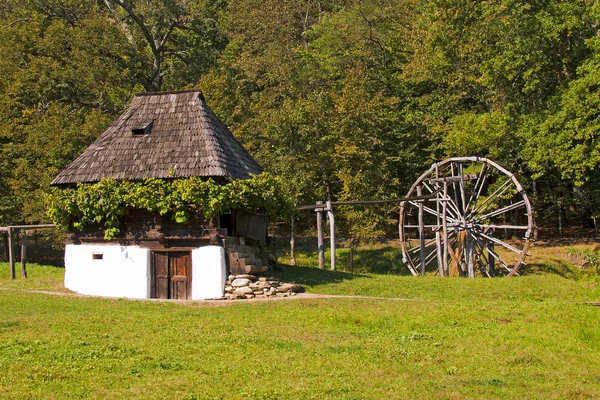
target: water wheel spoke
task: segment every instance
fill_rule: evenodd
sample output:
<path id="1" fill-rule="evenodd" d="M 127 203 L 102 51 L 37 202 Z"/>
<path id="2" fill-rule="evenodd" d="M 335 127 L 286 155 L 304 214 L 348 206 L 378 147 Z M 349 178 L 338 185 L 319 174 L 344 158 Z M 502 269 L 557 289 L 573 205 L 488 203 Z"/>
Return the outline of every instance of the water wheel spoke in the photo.
<path id="1" fill-rule="evenodd" d="M 425 248 L 427 248 L 436 243 L 436 238 L 432 238 L 425 241 Z M 414 253 L 420 251 L 421 246 L 417 244 L 417 246 L 409 248 L 407 251 L 409 253 Z M 448 234 L 449 238 L 456 234 L 454 231 Z M 418 242 L 418 238 L 414 240 Z"/>
<path id="2" fill-rule="evenodd" d="M 473 217 L 473 220 L 477 221 L 481 221 L 486 220 L 491 218 L 519 208 L 525 206 L 526 204 L 525 200 L 521 200 L 521 201 L 508 205 L 502 208 L 488 213 L 483 215 L 477 215 Z"/>
<path id="3" fill-rule="evenodd" d="M 418 246 L 412 247 L 407 250 L 410 253 L 414 253 L 420 250 L 421 246 L 420 243 Z M 430 245 L 435 244 L 435 239 L 425 240 L 425 248 L 429 247 Z"/>
<path id="4" fill-rule="evenodd" d="M 437 212 L 431 208 L 424 205 L 423 206 L 423 210 L 432 215 L 437 217 Z M 452 222 L 453 223 L 457 223 L 459 222 L 455 219 L 450 217 L 447 217 L 447 220 Z M 410 204 L 416 207 L 419 207 L 418 203 L 414 201 L 409 201 Z"/>
<path id="5" fill-rule="evenodd" d="M 483 165 L 470 197 L 465 210 L 467 212 L 471 206 L 471 205 L 475 206 L 480 196 L 486 180 L 487 178 L 487 173 L 489 170 L 488 164 L 483 164 Z"/>
<path id="6" fill-rule="evenodd" d="M 436 201 L 436 205 L 438 205 L 440 201 L 448 201 L 448 204 L 453 208 L 450 213 L 452 218 L 459 220 L 461 214 L 451 198 L 447 198 L 439 197 Z M 433 196 L 433 194 L 437 194 L 443 189 L 441 188 L 436 188 L 436 190 L 432 189 L 424 180 L 423 185 Z M 436 210 L 437 214 L 438 210 Z"/>
<path id="7" fill-rule="evenodd" d="M 471 219 L 476 213 L 480 213 L 485 211 L 491 204 L 492 200 L 499 198 L 508 190 L 509 184 L 513 182 L 511 178 L 506 181 L 488 197 L 478 206 L 477 206 L 468 214 L 467 219 Z"/>
<path id="8" fill-rule="evenodd" d="M 481 258 L 479 259 L 483 259 L 484 263 L 480 261 L 480 267 L 485 273 L 488 277 L 492 277 L 490 273 L 491 272 L 491 268 L 486 268 L 485 265 L 490 266 L 491 266 L 489 259 L 485 254 L 485 250 L 487 250 L 487 247 L 482 247 L 482 245 L 476 240 L 474 240 L 475 247 L 479 250 L 476 254 Z"/>
<path id="9" fill-rule="evenodd" d="M 510 273 L 512 270 L 509 266 L 509 264 L 503 260 L 501 256 L 493 250 L 489 248 L 486 248 L 487 252 L 493 257 Z M 482 242 L 481 242 L 479 238 L 475 237 L 475 241 L 481 245 L 479 246 L 484 246 Z"/>
<path id="10" fill-rule="evenodd" d="M 480 229 L 503 229 L 524 230 L 528 230 L 530 226 L 522 225 L 513 225 L 501 224 L 497 225 L 493 224 L 483 224 L 475 223 L 474 222 L 473 227 Z"/>
<path id="11" fill-rule="evenodd" d="M 492 236 L 486 234 L 480 231 L 474 231 L 474 234 L 482 237 L 490 241 L 500 245 L 518 254 L 522 254 L 522 250 L 519 249 L 499 239 Z"/>

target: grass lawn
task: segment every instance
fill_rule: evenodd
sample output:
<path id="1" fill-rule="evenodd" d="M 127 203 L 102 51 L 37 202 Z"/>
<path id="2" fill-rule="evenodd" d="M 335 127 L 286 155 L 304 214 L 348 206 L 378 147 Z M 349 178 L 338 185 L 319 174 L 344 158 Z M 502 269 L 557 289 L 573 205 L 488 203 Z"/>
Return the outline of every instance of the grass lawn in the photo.
<path id="1" fill-rule="evenodd" d="M 528 276 L 509 279 L 463 279 L 417 278 L 393 274 L 375 273 L 358 265 L 356 274 L 324 271 L 309 267 L 310 255 L 300 267 L 286 268 L 279 276 L 305 284 L 310 292 L 404 298 L 408 300 L 327 298 L 254 302 L 232 302 L 222 306 L 208 306 L 202 303 L 176 303 L 49 295 L 28 290 L 55 290 L 61 287 L 62 269 L 31 265 L 29 279 L 10 281 L 6 264 L 0 264 L 0 288 L 0 310 L 0 398 L 72 398 L 289 399 L 480 398 L 600 398 L 600 308 L 583 304 L 587 301 L 600 301 L 600 290 L 594 280 L 580 278 L 578 270 L 565 255 L 565 247 L 533 248 Z M 375 249 L 370 257 L 386 257 Z"/>

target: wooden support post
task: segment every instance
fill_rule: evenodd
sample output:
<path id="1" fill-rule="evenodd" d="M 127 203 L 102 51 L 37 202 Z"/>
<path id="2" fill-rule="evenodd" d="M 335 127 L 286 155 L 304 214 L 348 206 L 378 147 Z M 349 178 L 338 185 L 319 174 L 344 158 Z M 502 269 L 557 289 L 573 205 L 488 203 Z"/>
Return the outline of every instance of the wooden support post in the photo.
<path id="1" fill-rule="evenodd" d="M 474 245 L 472 237 L 470 232 L 467 232 L 466 237 L 466 249 L 467 263 L 468 277 L 470 278 L 474 278 L 474 260 L 473 247 Z"/>
<path id="2" fill-rule="evenodd" d="M 446 276 L 449 276 L 448 259 L 448 250 L 449 252 L 448 245 L 449 247 L 448 240 L 447 213 L 448 186 L 448 183 L 444 181 L 443 190 L 443 195 L 444 201 L 442 204 L 442 208 L 443 242 L 443 268 Z"/>
<path id="3" fill-rule="evenodd" d="M 39 264 L 38 247 L 38 239 L 37 230 L 34 230 L 34 262 L 37 264 Z"/>
<path id="4" fill-rule="evenodd" d="M 290 249 L 290 265 L 294 266 L 296 265 L 295 252 L 295 219 L 294 215 L 292 215 L 291 220 L 291 228 Z"/>
<path id="5" fill-rule="evenodd" d="M 426 258 L 425 249 L 425 243 L 424 220 L 424 212 L 423 203 L 419 201 L 418 214 L 419 231 L 420 247 L 420 271 L 422 276 L 426 275 L 425 274 L 425 262 Z M 422 189 L 420 185 L 417 188 L 417 196 L 422 196 Z"/>
<path id="6" fill-rule="evenodd" d="M 495 263 L 495 258 L 489 253 L 494 251 L 494 243 L 491 241 L 487 240 L 486 242 L 488 251 L 488 254 L 487 254 L 489 262 L 489 271 L 491 276 L 496 276 Z"/>
<path id="7" fill-rule="evenodd" d="M 11 279 L 15 279 L 15 267 L 14 246 L 14 241 L 13 232 L 11 227 L 8 227 L 8 243 L 9 259 L 10 277 Z"/>
<path id="8" fill-rule="evenodd" d="M 331 270 L 334 271 L 336 270 L 336 245 L 335 240 L 336 242 L 335 231 L 335 223 L 334 212 L 332 206 L 331 201 L 327 201 L 327 209 L 330 228 L 330 240 L 331 262 Z"/>
<path id="9" fill-rule="evenodd" d="M 8 237 L 8 233 L 2 235 L 3 239 L 4 249 L 3 260 L 4 262 L 8 262 L 9 260 L 9 248 Z"/>
<path id="10" fill-rule="evenodd" d="M 323 208 L 316 208 L 317 218 L 317 226 L 318 246 L 319 268 L 324 270 L 324 245 L 323 222 Z M 316 204 L 321 205 L 324 203 L 321 201 L 317 201 Z"/>
<path id="11" fill-rule="evenodd" d="M 436 245 L 436 251 L 438 271 L 439 275 L 443 277 L 445 275 L 442 257 L 444 253 L 442 247 L 441 233 L 439 229 L 440 225 L 440 204 L 441 194 L 437 192 L 436 197 L 437 201 L 436 202 L 436 220 L 437 228 L 435 233 Z M 439 170 L 437 164 L 436 166 L 435 172 L 436 182 L 439 178 Z"/>
<path id="12" fill-rule="evenodd" d="M 23 278 L 27 278 L 26 261 L 27 263 L 27 234 L 25 231 L 21 236 L 21 277 Z"/>

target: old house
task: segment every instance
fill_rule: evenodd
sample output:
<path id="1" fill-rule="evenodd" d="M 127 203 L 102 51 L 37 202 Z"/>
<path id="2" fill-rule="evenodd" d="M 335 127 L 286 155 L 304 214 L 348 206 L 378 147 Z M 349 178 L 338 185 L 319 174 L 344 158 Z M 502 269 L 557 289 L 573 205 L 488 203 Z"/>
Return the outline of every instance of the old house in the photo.
<path id="1" fill-rule="evenodd" d="M 71 229 L 65 251 L 65 286 L 73 291 L 85 294 L 140 298 L 200 299 L 222 296 L 226 277 L 226 258 L 222 238 L 242 236 L 261 240 L 266 234 L 266 222 L 264 216 L 237 212 L 207 221 L 199 217 L 184 224 L 174 222 L 164 216 L 140 210 L 131 210 L 121 221 L 120 234 L 110 241 L 104 240 L 101 227 L 88 227 L 80 231 Z M 262 173 L 262 169 L 209 108 L 200 91 L 141 94 L 135 96 L 129 108 L 91 145 L 53 180 L 52 184 L 64 188 L 80 183 L 93 183 L 110 176 L 118 180 L 142 180 L 146 178 L 172 179 L 190 177 L 210 177 L 218 182 L 230 179 L 247 179 L 252 174 Z"/>

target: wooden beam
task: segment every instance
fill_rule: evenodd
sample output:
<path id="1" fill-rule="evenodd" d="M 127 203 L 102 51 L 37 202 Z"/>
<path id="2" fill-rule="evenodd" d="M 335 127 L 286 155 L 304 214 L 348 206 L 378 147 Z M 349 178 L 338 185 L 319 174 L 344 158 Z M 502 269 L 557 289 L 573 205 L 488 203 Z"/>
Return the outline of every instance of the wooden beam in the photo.
<path id="1" fill-rule="evenodd" d="M 4 228 L 23 229 L 31 229 L 50 228 L 54 228 L 58 226 L 54 224 L 40 224 L 38 225 L 12 225 Z"/>
<path id="2" fill-rule="evenodd" d="M 295 218 L 292 214 L 291 221 L 291 228 L 290 249 L 290 265 L 294 266 L 296 265 L 295 252 Z"/>
<path id="3" fill-rule="evenodd" d="M 439 190 L 430 195 L 421 196 L 417 196 L 385 200 L 375 200 L 353 201 L 347 201 L 327 202 L 334 206 L 341 205 L 374 205 L 381 204 L 400 203 L 409 201 L 413 201 L 428 200 L 436 198 L 436 194 L 440 191 Z M 308 205 L 298 206 L 294 209 L 300 211 L 304 210 L 321 209 L 326 209 L 327 205 L 320 202 L 315 205 Z"/>
<path id="4" fill-rule="evenodd" d="M 430 179 L 429 182 L 439 183 L 450 182 L 458 182 L 468 180 L 474 180 L 478 179 L 478 175 L 476 174 L 471 174 L 462 176 L 464 175 L 453 176 L 441 178 Z"/>
<path id="5" fill-rule="evenodd" d="M 426 256 L 425 251 L 425 243 L 424 220 L 424 212 L 423 203 L 419 203 L 418 216 L 419 229 L 420 249 L 420 272 L 423 277 L 425 274 L 425 260 Z M 421 196 L 422 192 L 422 188 L 420 185 L 416 187 L 417 196 Z"/>
<path id="6" fill-rule="evenodd" d="M 328 216 L 330 227 L 330 240 L 331 262 L 331 270 L 334 271 L 336 270 L 336 246 L 335 239 L 336 241 L 335 232 L 335 221 L 334 214 L 331 201 L 327 201 L 327 208 Z"/>
<path id="7" fill-rule="evenodd" d="M 10 277 L 11 279 L 15 279 L 15 264 L 13 235 L 13 231 L 11 227 L 8 227 L 8 243 L 9 259 Z"/>
<path id="8" fill-rule="evenodd" d="M 324 270 L 324 245 L 323 222 L 323 209 L 321 208 L 316 209 L 317 219 L 317 230 L 318 248 L 319 268 Z M 318 206 L 323 205 L 323 201 L 318 201 L 316 205 Z"/>
<path id="9" fill-rule="evenodd" d="M 27 278 L 26 261 L 27 263 L 27 235 L 25 231 L 21 236 L 21 277 L 23 278 Z"/>

